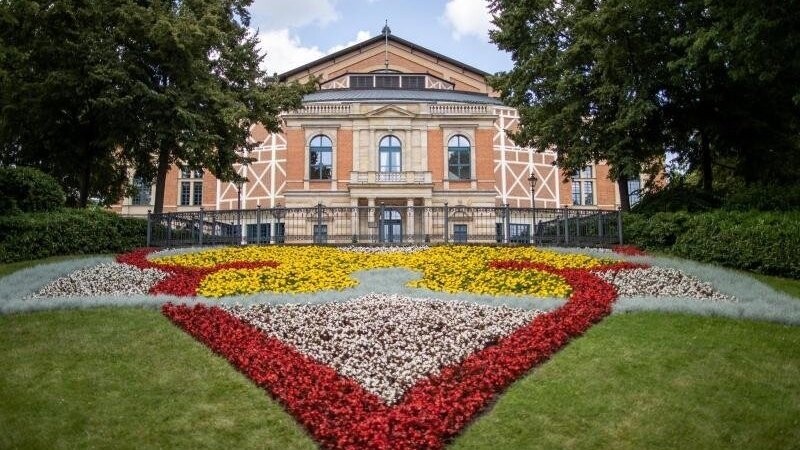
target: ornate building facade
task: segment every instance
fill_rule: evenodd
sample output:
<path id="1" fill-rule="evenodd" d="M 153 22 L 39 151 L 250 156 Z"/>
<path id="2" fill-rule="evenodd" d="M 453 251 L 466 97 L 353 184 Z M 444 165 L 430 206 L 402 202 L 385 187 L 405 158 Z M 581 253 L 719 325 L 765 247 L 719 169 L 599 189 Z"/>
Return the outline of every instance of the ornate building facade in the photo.
<path id="1" fill-rule="evenodd" d="M 280 75 L 281 81 L 305 81 L 313 77 L 319 82 L 319 90 L 304 97 L 303 109 L 282 113 L 283 131 L 274 135 L 257 126 L 250 131 L 255 148 L 246 155 L 255 161 L 236 168 L 248 181 L 241 185 L 221 182 L 206 172 L 174 169 L 169 173 L 165 194 L 164 211 L 224 210 L 287 207 L 366 207 L 379 205 L 397 210 L 391 217 L 406 233 L 413 230 L 416 221 L 405 213 L 416 207 L 445 205 L 479 207 L 509 206 L 529 208 L 534 201 L 536 208 L 616 209 L 620 203 L 616 184 L 608 179 L 608 167 L 602 163 L 592 165 L 577 173 L 567 175 L 554 165 L 555 153 L 517 146 L 505 133 L 518 125 L 519 116 L 516 110 L 503 105 L 486 81 L 487 73 L 390 34 L 378 36 Z M 151 207 L 151 185 L 142 183 L 138 194 L 113 208 L 125 215 L 145 215 Z M 632 192 L 638 191 L 637 180 L 632 180 Z M 532 193 L 531 174 L 537 181 Z"/>

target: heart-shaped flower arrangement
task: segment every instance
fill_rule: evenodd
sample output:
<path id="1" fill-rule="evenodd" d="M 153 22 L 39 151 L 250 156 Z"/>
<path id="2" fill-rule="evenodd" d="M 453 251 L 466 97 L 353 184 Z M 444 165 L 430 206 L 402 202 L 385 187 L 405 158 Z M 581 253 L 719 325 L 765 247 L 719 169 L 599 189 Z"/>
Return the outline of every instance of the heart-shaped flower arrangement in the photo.
<path id="1" fill-rule="evenodd" d="M 324 448 L 440 448 L 504 389 L 608 314 L 617 295 L 613 286 L 591 272 L 601 270 L 621 270 L 633 267 L 625 262 L 592 269 L 558 269 L 525 261 L 494 261 L 490 266 L 497 269 L 544 271 L 559 276 L 573 288 L 565 305 L 551 312 L 523 311 L 449 302 L 400 298 L 380 299 L 369 296 L 338 304 L 272 307 L 263 306 L 231 308 L 166 304 L 162 311 L 172 321 L 219 354 L 284 405 Z"/>

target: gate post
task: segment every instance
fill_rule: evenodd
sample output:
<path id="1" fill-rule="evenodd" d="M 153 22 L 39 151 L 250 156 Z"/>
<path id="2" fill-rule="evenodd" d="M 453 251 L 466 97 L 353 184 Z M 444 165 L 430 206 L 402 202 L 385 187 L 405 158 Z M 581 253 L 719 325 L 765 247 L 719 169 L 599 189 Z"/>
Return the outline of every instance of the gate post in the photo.
<path id="1" fill-rule="evenodd" d="M 385 243 L 384 226 L 384 218 L 385 202 L 381 202 L 379 209 L 379 216 L 378 225 L 379 229 L 378 233 L 379 239 L 379 243 Z"/>
<path id="2" fill-rule="evenodd" d="M 322 220 L 323 206 L 320 201 L 317 206 L 317 228 L 313 235 L 313 239 L 314 243 L 320 243 L 322 234 Z"/>
<path id="3" fill-rule="evenodd" d="M 257 203 L 256 214 L 256 244 L 259 245 L 261 244 L 261 207 L 260 202 L 258 205 Z"/>
<path id="4" fill-rule="evenodd" d="M 510 243 L 510 206 L 507 202 L 504 206 L 504 238 L 503 243 L 507 244 Z"/>
<path id="5" fill-rule="evenodd" d="M 444 205 L 444 242 L 447 243 L 449 242 L 449 211 L 448 202 L 445 202 Z"/>
<path id="6" fill-rule="evenodd" d="M 622 212 L 621 208 L 617 210 L 617 215 L 618 235 L 619 245 L 623 245 L 623 227 Z"/>
<path id="7" fill-rule="evenodd" d="M 569 245 L 569 210 L 568 208 L 564 208 L 564 227 L 565 245 Z"/>
<path id="8" fill-rule="evenodd" d="M 201 248 L 203 245 L 203 239 L 204 217 L 204 209 L 201 205 L 198 218 L 199 222 L 198 227 L 198 244 Z"/>

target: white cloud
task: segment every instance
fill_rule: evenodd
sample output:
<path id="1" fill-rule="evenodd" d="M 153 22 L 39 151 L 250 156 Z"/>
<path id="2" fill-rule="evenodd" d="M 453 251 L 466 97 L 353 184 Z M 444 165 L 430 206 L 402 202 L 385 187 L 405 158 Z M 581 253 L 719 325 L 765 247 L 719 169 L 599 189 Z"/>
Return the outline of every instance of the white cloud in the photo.
<path id="1" fill-rule="evenodd" d="M 297 27 L 310 24 L 324 25 L 339 19 L 339 14 L 335 8 L 335 0 L 255 0 L 250 8 L 251 13 L 262 27 L 272 30 L 279 30 L 285 28 Z"/>
<path id="2" fill-rule="evenodd" d="M 264 31 L 259 33 L 260 49 L 267 54 L 261 66 L 270 74 L 275 72 L 282 73 L 330 54 L 370 38 L 372 34 L 368 31 L 359 31 L 354 40 L 332 47 L 325 52 L 315 46 L 309 47 L 303 46 L 298 36 L 291 34 L 288 28 Z"/>
<path id="3" fill-rule="evenodd" d="M 442 19 L 452 30 L 452 35 L 454 39 L 459 40 L 463 37 L 472 35 L 479 38 L 488 39 L 488 30 L 494 26 L 490 23 L 491 17 L 488 8 L 488 2 L 485 0 L 449 0 L 445 7 L 445 11 Z"/>
<path id="4" fill-rule="evenodd" d="M 363 41 L 367 40 L 372 37 L 370 31 L 362 30 L 358 31 L 355 39 L 346 43 L 338 45 L 331 47 L 326 54 L 330 54 L 339 51 Z"/>

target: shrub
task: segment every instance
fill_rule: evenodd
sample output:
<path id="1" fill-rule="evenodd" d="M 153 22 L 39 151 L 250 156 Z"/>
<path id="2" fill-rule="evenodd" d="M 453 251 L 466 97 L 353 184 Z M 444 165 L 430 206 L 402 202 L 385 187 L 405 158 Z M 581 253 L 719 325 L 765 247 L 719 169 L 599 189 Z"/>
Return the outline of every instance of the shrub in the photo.
<path id="1" fill-rule="evenodd" d="M 15 168 L 0 168 L 0 213 L 11 214 L 22 212 L 40 212 L 51 211 L 63 207 L 65 200 L 65 195 L 63 190 L 54 178 L 37 169 L 28 167 L 19 167 Z"/>
<path id="2" fill-rule="evenodd" d="M 800 279 L 800 212 L 757 212 L 717 211 L 697 214 L 679 213 L 663 213 L 647 216 L 636 214 L 625 214 L 625 230 L 626 241 L 651 250 L 658 250 L 695 260 L 713 263 L 739 269 Z"/>
<path id="3" fill-rule="evenodd" d="M 0 217 L 0 263 L 42 258 L 57 255 L 115 253 L 126 251 L 146 244 L 147 222 L 142 219 L 125 218 L 112 213 L 100 210 L 80 210 L 64 209 L 55 212 L 45 213 L 27 213 Z"/>
<path id="4" fill-rule="evenodd" d="M 644 194 L 639 202 L 630 211 L 642 214 L 653 214 L 661 212 L 673 212 L 680 211 L 699 212 L 712 210 L 720 205 L 720 199 L 712 195 L 708 195 L 700 189 L 685 182 L 674 182 L 657 191 L 651 191 Z"/>
<path id="5" fill-rule="evenodd" d="M 800 210 L 800 185 L 793 186 L 761 185 L 750 185 L 752 186 L 741 187 L 731 192 L 724 198 L 723 205 L 723 209 L 735 211 L 746 211 L 750 210 L 769 211 L 795 211 Z"/>

